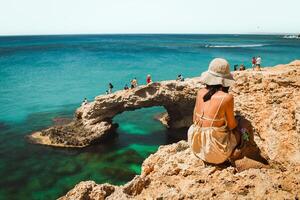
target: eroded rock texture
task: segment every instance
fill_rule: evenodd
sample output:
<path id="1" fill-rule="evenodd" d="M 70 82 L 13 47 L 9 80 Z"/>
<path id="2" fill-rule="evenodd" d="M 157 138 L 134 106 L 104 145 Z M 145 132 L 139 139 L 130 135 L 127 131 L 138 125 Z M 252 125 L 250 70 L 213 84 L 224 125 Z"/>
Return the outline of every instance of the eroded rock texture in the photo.
<path id="1" fill-rule="evenodd" d="M 256 141 L 263 152 L 271 159 L 280 162 L 287 161 L 300 164 L 300 143 L 299 120 L 300 90 L 300 61 L 295 61 L 287 65 L 280 65 L 273 68 L 266 69 L 262 72 L 245 71 L 235 74 L 236 84 L 232 91 L 235 97 L 235 109 L 251 121 L 256 133 Z"/>
<path id="2" fill-rule="evenodd" d="M 168 114 L 167 121 L 164 121 L 168 128 L 177 128 L 188 127 L 192 122 L 192 116 L 196 94 L 200 87 L 204 87 L 199 82 L 198 78 L 192 78 L 183 82 L 175 81 L 165 81 L 143 85 L 133 89 L 120 91 L 107 95 L 101 95 L 96 97 L 94 101 L 77 109 L 74 121 L 66 125 L 50 127 L 51 128 L 32 134 L 30 139 L 37 143 L 45 144 L 49 145 L 67 147 L 84 147 L 103 139 L 108 136 L 118 125 L 113 123 L 113 117 L 123 112 L 143 108 L 157 106 L 163 106 L 166 110 Z"/>
<path id="3" fill-rule="evenodd" d="M 171 145 L 161 146 L 157 152 L 149 156 L 142 165 L 142 173 L 124 186 L 113 186 L 114 190 L 104 197 L 108 199 L 300 199 L 300 193 L 300 112 L 300 98 L 300 61 L 295 61 L 287 65 L 280 65 L 273 68 L 265 68 L 260 72 L 249 71 L 235 72 L 236 85 L 232 89 L 235 99 L 235 106 L 236 112 L 240 113 L 250 120 L 255 130 L 255 140 L 257 145 L 269 162 L 268 166 L 260 165 L 249 167 L 246 156 L 235 164 L 241 164 L 239 168 L 235 168 L 226 163 L 218 166 L 206 165 L 193 155 L 185 140 Z M 98 199 L 91 196 L 97 187 L 102 187 L 106 184 L 97 185 L 93 183 L 88 192 L 79 192 L 83 195 L 78 195 L 79 191 L 91 184 L 88 180 L 77 185 L 61 199 L 82 199 L 84 194 L 87 199 Z"/>
<path id="4" fill-rule="evenodd" d="M 188 146 L 187 142 L 183 141 L 171 145 L 161 146 L 157 152 L 146 159 L 143 164 L 142 169 L 142 174 L 136 177 L 124 186 L 115 186 L 113 192 L 105 198 L 117 200 L 122 199 L 205 199 L 297 199 L 300 194 L 300 167 L 296 165 L 289 168 L 277 164 L 269 166 L 268 168 L 247 169 L 237 173 L 236 169 L 228 165 L 214 166 L 209 165 L 205 166 L 204 163 L 193 155 Z M 106 184 L 94 185 L 90 186 L 91 181 L 82 182 L 77 185 L 63 197 L 59 200 L 75 200 L 79 199 L 96 200 L 92 195 L 98 187 L 102 187 Z M 90 188 L 89 192 L 86 192 L 86 187 Z"/>

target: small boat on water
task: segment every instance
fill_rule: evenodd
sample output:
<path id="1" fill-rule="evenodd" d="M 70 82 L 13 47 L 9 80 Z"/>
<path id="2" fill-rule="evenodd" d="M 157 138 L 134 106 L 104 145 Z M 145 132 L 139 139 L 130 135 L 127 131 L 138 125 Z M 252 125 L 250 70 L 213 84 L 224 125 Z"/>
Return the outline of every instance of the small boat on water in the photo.
<path id="1" fill-rule="evenodd" d="M 283 36 L 283 38 L 288 39 L 300 39 L 300 34 L 298 35 L 287 35 Z"/>

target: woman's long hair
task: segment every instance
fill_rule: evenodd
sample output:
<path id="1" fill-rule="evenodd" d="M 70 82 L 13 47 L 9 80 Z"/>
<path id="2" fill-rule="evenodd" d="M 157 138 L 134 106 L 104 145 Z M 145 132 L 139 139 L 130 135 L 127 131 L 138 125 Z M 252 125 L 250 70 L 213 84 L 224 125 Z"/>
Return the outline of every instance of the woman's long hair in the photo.
<path id="1" fill-rule="evenodd" d="M 203 96 L 204 103 L 205 102 L 211 99 L 211 98 L 216 92 L 220 90 L 226 93 L 228 93 L 229 87 L 224 87 L 221 85 L 206 85 L 206 89 L 209 91 Z"/>

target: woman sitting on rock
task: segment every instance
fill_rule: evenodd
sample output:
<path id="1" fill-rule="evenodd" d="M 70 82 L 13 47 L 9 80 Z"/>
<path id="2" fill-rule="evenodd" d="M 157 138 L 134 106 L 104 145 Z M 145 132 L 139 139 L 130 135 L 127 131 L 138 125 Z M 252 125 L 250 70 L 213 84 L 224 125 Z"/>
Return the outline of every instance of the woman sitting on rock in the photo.
<path id="1" fill-rule="evenodd" d="M 253 130 L 249 130 L 248 124 L 238 123 L 234 115 L 234 99 L 232 95 L 228 93 L 229 88 L 234 82 L 234 81 L 230 73 L 229 63 L 224 59 L 216 58 L 209 63 L 209 69 L 201 75 L 201 80 L 207 87 L 200 90 L 197 95 L 193 118 L 193 123 L 188 132 L 188 141 L 195 155 L 207 163 L 218 164 L 222 163 L 231 158 L 236 147 L 241 145 L 243 140 L 249 140 L 249 134 Z M 243 130 L 244 136 L 239 130 Z"/>

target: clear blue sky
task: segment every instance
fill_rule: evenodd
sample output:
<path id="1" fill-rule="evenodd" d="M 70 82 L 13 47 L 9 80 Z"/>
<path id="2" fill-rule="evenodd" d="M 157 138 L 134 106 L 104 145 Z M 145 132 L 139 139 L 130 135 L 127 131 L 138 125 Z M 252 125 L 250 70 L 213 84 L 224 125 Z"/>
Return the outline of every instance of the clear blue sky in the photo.
<path id="1" fill-rule="evenodd" d="M 86 34 L 127 33 L 300 33 L 300 0 L 188 0 L 0 0 L 0 35 L 63 34 Z"/>

